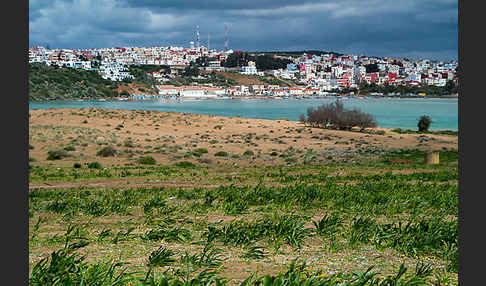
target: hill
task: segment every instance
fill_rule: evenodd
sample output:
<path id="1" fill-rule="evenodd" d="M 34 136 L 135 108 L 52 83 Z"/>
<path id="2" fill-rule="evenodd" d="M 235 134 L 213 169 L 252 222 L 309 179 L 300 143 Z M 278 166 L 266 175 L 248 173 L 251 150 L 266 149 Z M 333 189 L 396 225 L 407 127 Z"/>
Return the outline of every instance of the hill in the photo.
<path id="1" fill-rule="evenodd" d="M 37 63 L 29 63 L 28 74 L 28 80 L 29 100 L 40 100 L 90 98 L 109 98 L 117 96 L 124 91 L 130 94 L 143 92 L 146 93 L 153 93 L 151 85 L 144 81 L 137 79 L 128 83 L 119 83 L 104 79 L 95 71 L 91 71 L 80 69 L 68 68 L 53 66 Z"/>
<path id="2" fill-rule="evenodd" d="M 96 98 L 117 96 L 116 89 L 117 85 L 109 80 L 105 80 L 95 71 L 89 71 L 81 69 L 77 69 L 52 66 L 36 63 L 29 63 L 28 78 L 29 100 L 65 99 L 70 98 Z"/>

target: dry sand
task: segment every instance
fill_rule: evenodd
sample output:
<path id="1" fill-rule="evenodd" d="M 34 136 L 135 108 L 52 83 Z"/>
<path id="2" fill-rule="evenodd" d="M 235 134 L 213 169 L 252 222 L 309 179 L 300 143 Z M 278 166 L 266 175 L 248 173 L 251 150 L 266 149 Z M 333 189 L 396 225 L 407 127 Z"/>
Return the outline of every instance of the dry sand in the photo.
<path id="1" fill-rule="evenodd" d="M 252 119 L 168 112 L 146 111 L 112 110 L 89 108 L 80 109 L 29 110 L 29 143 L 33 146 L 28 155 L 36 160 L 32 165 L 41 165 L 72 166 L 74 162 L 84 163 L 94 161 L 109 165 L 118 165 L 133 164 L 135 159 L 146 154 L 155 158 L 158 164 L 172 164 L 178 161 L 189 161 L 196 162 L 204 157 L 209 164 L 266 165 L 284 164 L 289 161 L 279 155 L 286 152 L 292 154 L 297 163 L 302 161 L 304 154 L 312 153 L 317 154 L 315 160 L 338 159 L 356 160 L 356 151 L 372 156 L 374 150 L 378 152 L 403 149 L 440 150 L 450 149 L 457 150 L 458 136 L 440 135 L 398 134 L 386 128 L 374 128 L 368 132 L 384 131 L 383 135 L 366 133 L 355 131 L 343 131 L 305 127 L 301 122 L 282 120 Z M 74 156 L 60 160 L 52 161 L 46 160 L 49 150 L 58 150 L 71 145 L 76 149 L 68 152 Z M 120 151 L 120 155 L 105 158 L 96 156 L 97 151 L 109 145 Z M 186 154 L 198 148 L 206 148 L 209 152 L 198 158 Z M 219 151 L 229 152 L 229 157 L 218 157 L 213 155 Z M 252 151 L 254 156 L 242 156 L 246 150 Z M 236 154 L 240 158 L 231 158 Z"/>

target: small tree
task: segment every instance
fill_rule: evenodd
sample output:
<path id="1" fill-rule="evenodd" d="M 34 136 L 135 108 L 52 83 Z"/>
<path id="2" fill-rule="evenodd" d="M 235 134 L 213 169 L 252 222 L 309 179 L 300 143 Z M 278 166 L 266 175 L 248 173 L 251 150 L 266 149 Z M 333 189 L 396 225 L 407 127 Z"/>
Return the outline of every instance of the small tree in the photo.
<path id="1" fill-rule="evenodd" d="M 429 116 L 425 115 L 424 115 L 420 117 L 418 123 L 418 131 L 421 132 L 427 132 L 431 123 L 433 122 Z"/>

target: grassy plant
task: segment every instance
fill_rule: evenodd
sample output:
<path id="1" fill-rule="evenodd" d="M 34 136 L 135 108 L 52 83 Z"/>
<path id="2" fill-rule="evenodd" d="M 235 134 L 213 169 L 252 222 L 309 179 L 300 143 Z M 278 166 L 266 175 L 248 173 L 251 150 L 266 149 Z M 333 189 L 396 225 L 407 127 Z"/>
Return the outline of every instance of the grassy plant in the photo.
<path id="1" fill-rule="evenodd" d="M 219 151 L 215 153 L 214 156 L 221 157 L 227 157 L 230 155 L 225 151 Z"/>
<path id="2" fill-rule="evenodd" d="M 70 145 L 65 147 L 64 146 L 63 150 L 68 151 L 76 151 L 76 148 L 74 146 Z"/>
<path id="3" fill-rule="evenodd" d="M 196 149 L 192 152 L 200 154 L 201 156 L 201 154 L 205 154 L 209 152 L 208 151 L 206 148 L 200 148 Z"/>
<path id="4" fill-rule="evenodd" d="M 250 245 L 246 247 L 242 257 L 252 259 L 261 259 L 265 257 L 266 255 L 264 248 L 264 247 L 256 245 Z"/>
<path id="5" fill-rule="evenodd" d="M 92 162 L 88 164 L 88 168 L 91 169 L 102 169 L 102 165 L 98 162 Z"/>
<path id="6" fill-rule="evenodd" d="M 194 168 L 197 166 L 193 163 L 188 161 L 183 161 L 175 163 L 175 166 L 182 168 Z"/>
<path id="7" fill-rule="evenodd" d="M 50 150 L 52 151 L 48 151 L 47 161 L 48 160 L 59 160 L 72 156 L 64 150 Z"/>
<path id="8" fill-rule="evenodd" d="M 322 236 L 326 236 L 331 235 L 339 231 L 340 228 L 342 224 L 342 220 L 340 219 L 339 215 L 335 214 L 326 214 L 324 217 L 319 220 L 313 221 L 315 228 L 316 233 Z"/>
<path id="9" fill-rule="evenodd" d="M 96 154 L 97 156 L 106 157 L 111 157 L 115 156 L 120 152 L 113 147 L 111 146 L 106 146 L 99 150 Z"/>
<path id="10" fill-rule="evenodd" d="M 187 229 L 181 228 L 177 226 L 173 226 L 172 228 L 166 228 L 152 229 L 146 232 L 142 237 L 143 239 L 155 241 L 179 242 L 189 241 L 192 238 L 191 233 Z"/>
<path id="11" fill-rule="evenodd" d="M 140 158 L 136 161 L 140 164 L 149 165 L 154 165 L 156 164 L 156 160 L 151 156 L 145 156 Z"/>

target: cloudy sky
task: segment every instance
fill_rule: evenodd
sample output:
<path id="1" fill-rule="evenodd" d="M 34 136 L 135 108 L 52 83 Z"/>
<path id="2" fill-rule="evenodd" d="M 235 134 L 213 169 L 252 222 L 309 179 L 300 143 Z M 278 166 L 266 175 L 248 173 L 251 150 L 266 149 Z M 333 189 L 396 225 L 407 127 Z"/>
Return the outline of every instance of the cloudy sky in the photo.
<path id="1" fill-rule="evenodd" d="M 234 50 L 253 51 L 282 51 L 312 49 L 372 56 L 423 58 L 435 60 L 456 60 L 458 56 L 458 0 L 277 0 L 140 0 L 29 0 L 29 46 L 48 45 L 52 48 L 96 48 L 120 46 L 180 46 L 189 47 L 189 41 L 195 41 L 196 24 L 200 26 L 200 43 L 206 47 L 209 33 L 211 48 L 224 49 L 224 24 L 228 26 L 229 48 Z"/>

